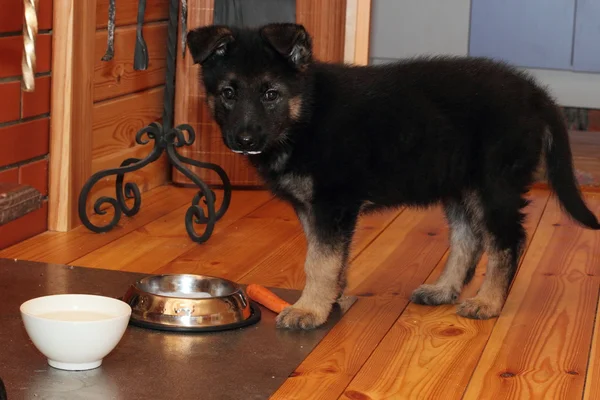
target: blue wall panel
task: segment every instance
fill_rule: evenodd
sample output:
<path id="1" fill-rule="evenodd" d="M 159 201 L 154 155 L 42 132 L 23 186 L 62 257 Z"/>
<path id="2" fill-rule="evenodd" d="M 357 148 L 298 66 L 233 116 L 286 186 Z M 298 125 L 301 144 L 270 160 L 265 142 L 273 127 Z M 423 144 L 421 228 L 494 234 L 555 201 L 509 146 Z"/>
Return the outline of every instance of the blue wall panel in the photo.
<path id="1" fill-rule="evenodd" d="M 515 65 L 523 67 L 559 69 L 571 69 L 574 20 L 575 16 L 575 0 L 472 0 L 469 55 L 474 56 L 484 56 L 503 60 Z M 598 2 L 599 0 L 584 0 Z"/>
<path id="2" fill-rule="evenodd" d="M 573 63 L 573 69 L 578 71 L 595 72 L 600 72 L 600 0 L 577 0 L 576 17 Z"/>

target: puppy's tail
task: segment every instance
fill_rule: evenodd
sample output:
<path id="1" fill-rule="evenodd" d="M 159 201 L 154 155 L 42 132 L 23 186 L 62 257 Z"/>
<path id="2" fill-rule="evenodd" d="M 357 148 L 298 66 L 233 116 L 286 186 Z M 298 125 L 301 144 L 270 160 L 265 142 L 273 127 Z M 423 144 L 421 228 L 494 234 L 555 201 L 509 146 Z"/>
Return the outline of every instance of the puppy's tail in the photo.
<path id="1" fill-rule="evenodd" d="M 546 121 L 548 125 L 549 131 L 546 135 L 545 145 L 546 165 L 549 184 L 551 188 L 556 194 L 564 210 L 569 214 L 577 221 L 586 227 L 597 230 L 600 229 L 600 225 L 596 217 L 588 208 L 583 199 L 575 178 L 567 127 L 561 113 L 556 106 L 553 104 L 546 108 Z"/>

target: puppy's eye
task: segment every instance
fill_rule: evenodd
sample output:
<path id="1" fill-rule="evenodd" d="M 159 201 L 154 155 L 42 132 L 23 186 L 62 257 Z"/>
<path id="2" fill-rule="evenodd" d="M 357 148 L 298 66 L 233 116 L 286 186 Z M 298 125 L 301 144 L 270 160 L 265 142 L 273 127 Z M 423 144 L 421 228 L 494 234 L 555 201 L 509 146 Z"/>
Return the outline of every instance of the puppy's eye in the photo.
<path id="1" fill-rule="evenodd" d="M 217 55 L 222 56 L 225 54 L 226 50 L 226 43 L 222 44 L 216 48 L 215 52 Z"/>
<path id="2" fill-rule="evenodd" d="M 227 87 L 222 90 L 222 95 L 225 99 L 230 100 L 234 98 L 235 94 L 234 90 L 230 87 Z"/>
<path id="3" fill-rule="evenodd" d="M 268 90 L 264 95 L 264 99 L 267 101 L 272 101 L 276 100 L 279 96 L 279 94 L 276 90 L 270 89 L 272 90 Z"/>

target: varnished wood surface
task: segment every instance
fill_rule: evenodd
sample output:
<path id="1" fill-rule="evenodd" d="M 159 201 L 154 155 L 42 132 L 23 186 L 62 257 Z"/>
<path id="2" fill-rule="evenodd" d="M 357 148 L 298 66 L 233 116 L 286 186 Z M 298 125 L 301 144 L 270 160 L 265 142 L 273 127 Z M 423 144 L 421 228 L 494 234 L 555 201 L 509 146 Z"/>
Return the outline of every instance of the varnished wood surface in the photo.
<path id="1" fill-rule="evenodd" d="M 91 133 L 92 151 L 91 173 L 113 168 L 118 168 L 125 159 L 130 158 L 142 159 L 148 155 L 152 149 L 154 142 L 144 145 L 136 143 L 135 138 L 138 131 L 153 122 L 162 120 L 164 87 L 162 86 L 95 103 L 93 107 L 93 121 Z M 126 181 L 136 183 L 143 192 L 162 185 L 169 180 L 169 167 L 164 153 L 159 160 L 146 166 L 142 169 L 126 175 Z M 95 185 L 88 201 L 88 211 L 93 214 L 93 203 L 101 196 L 114 196 L 116 176 L 112 175 L 102 180 Z"/>
<path id="2" fill-rule="evenodd" d="M 115 26 L 118 27 L 128 25 L 135 25 L 137 21 L 138 5 L 138 1 L 127 0 L 123 1 L 115 1 Z M 168 18 L 169 0 L 153 0 L 147 2 L 144 17 L 144 23 L 160 21 L 166 21 Z M 96 0 L 96 29 L 107 28 L 108 22 L 108 12 L 110 0 Z"/>
<path id="3" fill-rule="evenodd" d="M 502 317 L 498 320 L 487 345 L 473 374 L 464 397 L 468 399 L 549 398 L 553 399 L 570 398 L 582 398 L 588 364 L 598 297 L 600 262 L 600 235 L 596 232 L 577 227 L 561 212 L 555 200 L 551 198 L 529 248 L 505 306 Z M 600 213 L 600 198 L 596 196 L 588 202 L 595 214 Z"/>
<path id="4" fill-rule="evenodd" d="M 346 7 L 344 62 L 359 65 L 368 65 L 370 33 L 370 21 L 372 0 L 346 0 Z"/>
<path id="5" fill-rule="evenodd" d="M 480 321 L 465 319 L 456 315 L 454 306 L 428 307 L 410 303 L 370 358 L 349 386 L 343 398 L 351 399 L 353 394 L 358 393 L 374 398 L 386 397 L 395 398 L 429 398 L 460 399 L 469 381 L 470 375 L 478 360 L 496 320 Z M 532 194 L 532 203 L 528 211 L 527 231 L 531 233 L 535 231 L 547 201 L 547 193 L 538 191 Z M 479 264 L 476 277 L 463 294 L 463 298 L 474 295 L 476 290 L 482 283 L 486 259 Z M 426 281 L 433 284 L 441 272 L 445 264 L 448 252 Z"/>
<path id="6" fill-rule="evenodd" d="M 528 246 L 502 315 L 498 319 L 482 321 L 464 319 L 455 315 L 455 306 L 428 307 L 411 304 L 408 299 L 412 290 L 425 281 L 433 281 L 440 273 L 448 251 L 448 231 L 441 209 L 435 208 L 426 211 L 400 210 L 362 218 L 353 247 L 348 292 L 360 296 L 359 300 L 273 396 L 274 399 L 525 399 L 596 399 L 599 395 L 599 325 L 597 315 L 600 266 L 600 233 L 580 228 L 563 214 L 547 191 L 533 190 L 527 219 Z M 301 288 L 305 279 L 302 271 L 306 246 L 300 227 L 291 208 L 261 191 L 235 191 L 231 207 L 207 243 L 200 245 L 191 242 L 185 231 L 183 219 L 194 190 L 163 186 L 144 194 L 144 206 L 137 217 L 123 219 L 119 227 L 107 234 L 97 235 L 79 227 L 68 233 L 48 232 L 0 252 L 0 257 L 7 257 L 142 272 L 185 272 L 218 275 L 246 283 L 254 282 L 278 287 Z M 485 272 L 483 259 L 475 277 L 461 297 L 473 296 L 482 280 Z M 596 214 L 600 214 L 600 194 L 587 194 L 587 202 Z"/>
<path id="7" fill-rule="evenodd" d="M 116 25 L 114 41 L 114 59 L 102 62 L 107 46 L 108 0 L 54 1 L 53 27 L 51 126 L 48 229 L 55 231 L 68 231 L 80 224 L 78 213 L 78 196 L 85 182 L 98 170 L 119 166 L 128 157 L 144 158 L 151 149 L 151 145 L 143 147 L 134 145 L 135 131 L 150 122 L 159 120 L 162 114 L 162 87 L 165 77 L 168 0 L 149 1 L 144 16 L 143 34 L 148 47 L 149 65 L 145 71 L 134 71 L 133 56 L 136 38 L 137 0 L 116 1 Z M 143 192 L 163 184 L 169 179 L 170 171 L 165 158 L 126 178 L 138 185 Z M 96 198 L 107 195 L 114 196 L 114 178 L 101 182 L 92 189 L 88 203 L 90 211 Z"/>
<path id="8" fill-rule="evenodd" d="M 67 231 L 80 224 L 76 213 L 79 193 L 91 173 L 91 134 L 93 98 L 94 94 L 93 82 L 95 35 L 96 1 L 65 0 L 54 2 L 53 23 L 53 33 L 51 113 L 52 117 L 50 148 L 48 230 Z"/>
<path id="9" fill-rule="evenodd" d="M 114 45 L 115 49 L 114 58 L 109 61 L 101 61 L 106 50 L 107 36 L 107 30 L 100 30 L 95 33 L 95 49 L 94 60 L 95 64 L 93 68 L 94 82 L 93 94 L 95 102 L 155 87 L 164 84 L 166 71 L 166 56 L 167 22 L 157 22 L 144 25 L 143 35 L 148 47 L 148 66 L 146 70 L 136 71 L 133 67 L 133 57 L 136 40 L 136 26 L 116 27 Z"/>
<path id="10" fill-rule="evenodd" d="M 92 154 L 94 159 L 104 157 L 125 150 L 130 149 L 136 145 L 135 138 L 137 132 L 152 122 L 162 120 L 163 107 L 164 87 L 155 88 L 106 101 L 95 103 L 93 110 L 92 141 Z"/>
<path id="11" fill-rule="evenodd" d="M 594 336 L 590 355 L 589 359 L 590 361 L 585 385 L 584 400 L 592 400 L 600 398 L 600 307 L 597 307 L 595 319 Z"/>
<path id="12" fill-rule="evenodd" d="M 148 2 L 144 15 L 143 35 L 148 49 L 148 66 L 146 70 L 136 71 L 133 67 L 133 56 L 136 40 L 136 25 L 138 0 L 125 0 L 115 2 L 116 12 L 114 46 L 114 57 L 109 61 L 101 60 L 107 48 L 107 25 L 108 0 L 96 0 L 97 13 L 94 42 L 93 87 L 93 127 L 82 136 L 91 136 L 91 157 L 90 174 L 100 171 L 119 167 L 124 160 L 131 158 L 144 159 L 153 148 L 152 140 L 148 145 L 138 145 L 135 140 L 136 133 L 151 122 L 162 122 L 166 58 L 167 23 L 169 0 L 158 0 Z M 165 154 L 159 160 L 125 176 L 126 181 L 136 184 L 142 193 L 164 184 L 170 180 L 170 169 Z M 93 188 L 87 201 L 88 214 L 93 213 L 93 204 L 99 198 L 105 196 L 114 197 L 114 188 L 116 176 L 112 175 L 99 181 Z"/>

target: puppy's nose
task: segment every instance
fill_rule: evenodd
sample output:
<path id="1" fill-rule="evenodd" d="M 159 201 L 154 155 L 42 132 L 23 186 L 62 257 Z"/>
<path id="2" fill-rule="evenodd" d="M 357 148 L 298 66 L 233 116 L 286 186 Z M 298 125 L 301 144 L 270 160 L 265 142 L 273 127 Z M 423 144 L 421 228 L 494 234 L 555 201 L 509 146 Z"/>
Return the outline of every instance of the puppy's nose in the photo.
<path id="1" fill-rule="evenodd" d="M 250 149 L 254 147 L 255 143 L 254 137 L 251 135 L 247 133 L 242 133 L 236 136 L 236 142 L 241 148 L 242 149 Z"/>

